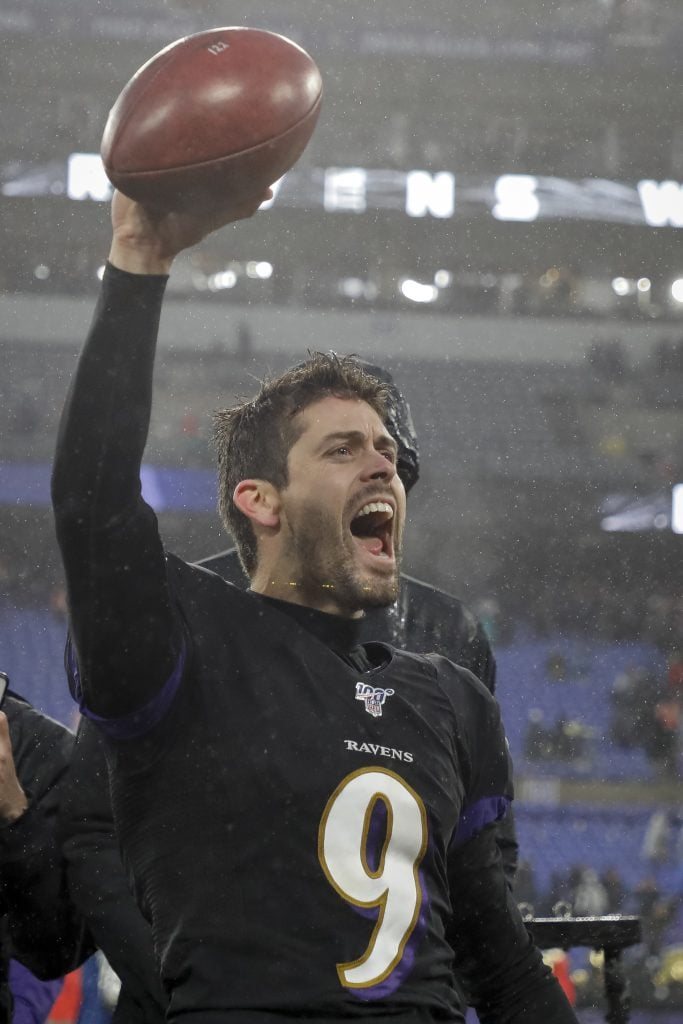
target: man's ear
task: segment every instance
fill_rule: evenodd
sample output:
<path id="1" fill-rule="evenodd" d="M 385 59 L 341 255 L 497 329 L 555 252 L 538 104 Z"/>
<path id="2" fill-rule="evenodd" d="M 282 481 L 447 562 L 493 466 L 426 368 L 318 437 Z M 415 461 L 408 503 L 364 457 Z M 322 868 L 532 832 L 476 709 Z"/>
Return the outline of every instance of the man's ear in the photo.
<path id="1" fill-rule="evenodd" d="M 280 503 L 279 492 L 270 482 L 260 479 L 249 479 L 241 481 L 236 487 L 233 496 L 234 505 L 255 524 L 267 528 L 277 528 L 280 524 Z"/>

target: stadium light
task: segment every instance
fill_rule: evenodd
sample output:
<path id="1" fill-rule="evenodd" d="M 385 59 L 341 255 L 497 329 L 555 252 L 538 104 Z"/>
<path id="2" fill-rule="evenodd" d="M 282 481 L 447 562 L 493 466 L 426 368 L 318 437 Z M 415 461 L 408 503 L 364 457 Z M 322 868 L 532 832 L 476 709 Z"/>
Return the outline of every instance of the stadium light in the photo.
<path id="1" fill-rule="evenodd" d="M 405 278 L 400 283 L 400 290 L 403 296 L 413 302 L 422 304 L 434 302 L 438 296 L 439 290 L 435 285 L 429 285 L 423 284 L 413 279 Z"/>

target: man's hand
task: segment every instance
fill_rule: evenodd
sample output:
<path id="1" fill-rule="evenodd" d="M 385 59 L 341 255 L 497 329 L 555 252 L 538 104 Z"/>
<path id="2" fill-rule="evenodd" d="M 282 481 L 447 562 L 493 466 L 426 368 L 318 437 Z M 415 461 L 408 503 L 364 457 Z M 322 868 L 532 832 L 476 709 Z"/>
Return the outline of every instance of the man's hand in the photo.
<path id="1" fill-rule="evenodd" d="M 148 274 L 169 274 L 174 257 L 180 252 L 197 244 L 209 234 L 230 223 L 253 216 L 263 202 L 272 197 L 271 189 L 259 197 L 236 205 L 227 201 L 214 207 L 176 212 L 143 206 L 116 191 L 112 203 L 112 215 L 113 237 L 109 260 L 117 268 L 131 273 Z"/>
<path id="2" fill-rule="evenodd" d="M 28 806 L 28 800 L 17 778 L 7 717 L 4 712 L 0 712 L 0 821 L 6 823 L 12 822 L 19 818 L 26 810 Z"/>

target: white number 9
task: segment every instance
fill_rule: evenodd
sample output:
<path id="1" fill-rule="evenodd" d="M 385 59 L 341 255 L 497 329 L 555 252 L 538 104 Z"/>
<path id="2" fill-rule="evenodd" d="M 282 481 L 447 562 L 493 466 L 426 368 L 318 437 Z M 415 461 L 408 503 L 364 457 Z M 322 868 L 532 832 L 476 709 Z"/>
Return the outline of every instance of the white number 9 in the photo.
<path id="1" fill-rule="evenodd" d="M 379 913 L 367 948 L 357 960 L 336 965 L 341 984 L 349 988 L 369 988 L 385 980 L 401 960 L 406 945 L 418 921 L 423 898 L 418 869 L 427 847 L 427 821 L 424 805 L 417 793 L 398 775 L 383 768 L 364 768 L 350 774 L 338 786 L 328 801 L 319 826 L 318 852 L 321 865 L 330 884 L 351 905 L 364 908 L 379 907 Z M 379 849 L 375 869 L 368 861 L 368 843 L 371 820 L 378 801 L 384 804 L 387 818 L 386 831 Z"/>

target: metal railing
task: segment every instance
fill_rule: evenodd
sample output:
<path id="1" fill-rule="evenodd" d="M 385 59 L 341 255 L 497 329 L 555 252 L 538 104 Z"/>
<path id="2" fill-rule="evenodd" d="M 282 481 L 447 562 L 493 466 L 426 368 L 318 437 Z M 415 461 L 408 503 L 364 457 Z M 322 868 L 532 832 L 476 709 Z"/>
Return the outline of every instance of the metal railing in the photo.
<path id="1" fill-rule="evenodd" d="M 604 952 L 604 982 L 606 1002 L 605 1020 L 610 1024 L 628 1024 L 630 1017 L 630 1000 L 628 980 L 625 974 L 622 956 L 624 949 L 641 943 L 642 935 L 640 917 L 614 915 L 602 917 L 581 917 L 561 916 L 549 918 L 526 918 L 526 923 L 537 946 L 542 949 L 560 949 L 567 950 L 572 947 L 586 947 Z"/>

